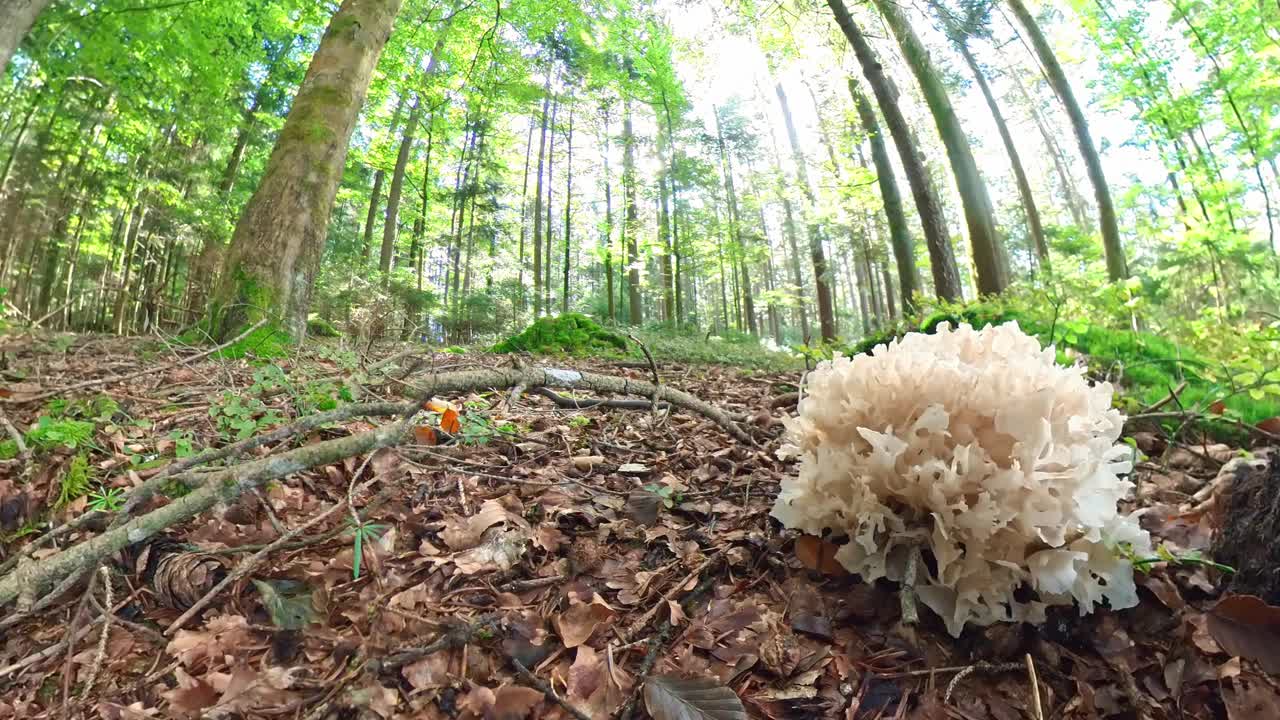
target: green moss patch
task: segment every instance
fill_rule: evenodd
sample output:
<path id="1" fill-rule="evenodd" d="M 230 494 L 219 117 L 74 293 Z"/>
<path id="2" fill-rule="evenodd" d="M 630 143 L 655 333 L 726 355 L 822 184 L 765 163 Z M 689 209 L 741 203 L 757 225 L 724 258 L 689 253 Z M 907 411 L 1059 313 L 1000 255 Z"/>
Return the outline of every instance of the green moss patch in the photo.
<path id="1" fill-rule="evenodd" d="M 340 337 L 341 333 L 329 322 L 322 318 L 314 317 L 307 320 L 307 332 L 309 336 L 316 337 Z"/>
<path id="2" fill-rule="evenodd" d="M 541 354 L 566 354 L 577 355 L 621 352 L 627 349 L 626 339 L 616 333 L 610 332 L 588 317 L 578 313 L 568 313 L 557 316 L 540 318 L 522 332 L 498 343 L 492 350 L 499 353 L 526 352 Z"/>
<path id="3" fill-rule="evenodd" d="M 933 333 L 944 321 L 952 324 L 967 323 L 976 328 L 1015 320 L 1023 331 L 1036 336 L 1044 346 L 1053 345 L 1058 349 L 1058 362 L 1067 366 L 1077 360 L 1064 350 L 1074 351 L 1087 364 L 1094 375 L 1117 380 L 1120 386 L 1120 404 L 1125 412 L 1134 413 L 1164 399 L 1185 381 L 1186 385 L 1177 395 L 1183 409 L 1205 408 L 1214 401 L 1223 400 L 1227 415 L 1251 424 L 1280 415 L 1280 402 L 1270 396 L 1256 397 L 1233 391 L 1229 381 L 1222 381 L 1223 369 L 1190 349 L 1151 333 L 1112 329 L 1080 319 L 1052 318 L 994 303 L 982 303 L 932 313 L 915 325 L 906 324 L 866 337 L 848 349 L 849 355 L 870 352 L 873 348 L 911 331 Z M 1211 421 L 1205 427 L 1214 434 L 1224 438 L 1239 432 L 1233 422 Z M 1178 411 L 1177 404 L 1163 409 Z"/>

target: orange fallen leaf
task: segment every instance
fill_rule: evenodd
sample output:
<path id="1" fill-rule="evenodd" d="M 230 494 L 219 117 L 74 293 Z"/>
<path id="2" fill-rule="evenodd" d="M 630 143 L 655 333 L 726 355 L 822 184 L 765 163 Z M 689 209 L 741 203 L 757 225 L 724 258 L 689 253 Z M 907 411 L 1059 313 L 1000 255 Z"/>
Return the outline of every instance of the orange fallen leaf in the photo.
<path id="1" fill-rule="evenodd" d="M 1272 434 L 1280 434 L 1280 417 L 1272 417 L 1258 422 L 1256 426 L 1261 431 Z"/>
<path id="2" fill-rule="evenodd" d="M 798 560 L 807 568 L 829 576 L 840 577 L 846 576 L 849 572 L 834 558 L 839 546 L 811 535 L 803 535 L 795 541 L 795 553 Z"/>
<path id="3" fill-rule="evenodd" d="M 458 412 L 452 408 L 448 408 L 442 414 L 440 420 L 440 428 L 446 432 L 452 434 L 458 433 L 461 429 L 461 425 Z"/>
<path id="4" fill-rule="evenodd" d="M 1224 402 L 1219 400 L 1212 403 L 1208 408 L 1209 414 L 1220 415 L 1224 414 L 1226 408 Z"/>
<path id="5" fill-rule="evenodd" d="M 414 427 L 413 433 L 416 441 L 421 444 L 430 445 L 434 445 L 438 444 L 437 434 L 433 428 L 425 425 Z"/>

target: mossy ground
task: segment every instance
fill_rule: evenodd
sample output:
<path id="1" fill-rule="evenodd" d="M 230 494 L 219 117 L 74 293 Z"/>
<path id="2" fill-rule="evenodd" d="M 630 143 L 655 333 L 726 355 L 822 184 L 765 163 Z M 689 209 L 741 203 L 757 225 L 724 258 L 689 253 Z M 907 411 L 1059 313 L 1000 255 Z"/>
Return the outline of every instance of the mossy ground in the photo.
<path id="1" fill-rule="evenodd" d="M 539 318 L 523 331 L 496 344 L 491 350 L 500 353 L 523 352 L 542 354 L 594 355 L 626 352 L 628 343 L 624 337 L 606 329 L 587 316 L 577 313 L 567 313 L 557 316 Z"/>
<path id="2" fill-rule="evenodd" d="M 1280 402 L 1268 398 L 1256 399 L 1246 394 L 1237 394 L 1207 373 L 1217 364 L 1187 348 L 1151 333 L 1112 329 L 1080 320 L 1045 318 L 1030 312 L 994 304 L 981 303 L 928 315 L 915 326 L 904 325 L 866 337 L 849 348 L 849 354 L 868 352 L 876 346 L 910 331 L 934 332 L 941 323 L 949 321 L 953 325 L 963 322 L 978 328 L 1015 320 L 1024 331 L 1037 337 L 1044 346 L 1055 345 L 1059 363 L 1068 365 L 1077 361 L 1066 350 L 1072 351 L 1089 366 L 1094 375 L 1118 381 L 1122 410 L 1133 413 L 1169 397 L 1171 391 L 1186 383 L 1176 396 L 1183 409 L 1203 408 L 1214 401 L 1222 400 L 1229 415 L 1251 424 L 1280 415 Z M 1235 433 L 1234 423 L 1210 422 L 1213 433 L 1224 437 Z M 1162 409 L 1178 411 L 1178 403 Z"/>

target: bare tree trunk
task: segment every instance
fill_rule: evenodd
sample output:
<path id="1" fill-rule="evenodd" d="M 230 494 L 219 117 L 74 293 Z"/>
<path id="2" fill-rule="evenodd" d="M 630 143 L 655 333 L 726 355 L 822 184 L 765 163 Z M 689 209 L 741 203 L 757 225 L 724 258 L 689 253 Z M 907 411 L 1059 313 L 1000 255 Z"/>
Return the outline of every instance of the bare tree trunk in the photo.
<path id="1" fill-rule="evenodd" d="M 968 47 L 966 38 L 956 36 L 953 41 L 972 73 L 993 118 L 1010 162 L 1023 206 L 1029 234 L 1032 241 L 1032 249 L 1039 263 L 1047 269 L 1050 265 L 1050 258 L 1040 216 L 1025 170 L 1003 114 L 981 68 Z"/>
<path id="2" fill-rule="evenodd" d="M 541 115 L 541 125 L 537 165 L 533 214 L 533 276 L 534 318 L 541 317 L 543 310 L 540 286 L 542 275 L 542 237 L 543 177 L 546 158 L 547 131 L 550 118 L 550 110 L 551 95 L 549 90 L 551 82 L 551 74 L 549 68 L 544 86 L 544 99 Z"/>
<path id="3" fill-rule="evenodd" d="M 542 285 L 542 305 L 549 316 L 552 312 L 551 291 L 553 273 L 552 269 L 553 257 L 553 204 L 555 131 L 560 99 L 559 95 L 553 95 L 552 102 L 550 124 L 548 134 L 548 142 L 546 171 L 547 175 L 547 187 L 544 259 Z"/>
<path id="4" fill-rule="evenodd" d="M 915 77 L 930 110 L 947 153 L 965 214 L 973 260 L 977 270 L 979 295 L 993 295 L 1001 293 L 1009 283 L 1002 246 L 1003 240 L 995 224 L 992 206 L 985 183 L 979 171 L 966 134 L 958 119 L 940 75 L 923 44 L 912 28 L 902 9 L 891 0 L 873 0 L 896 38 L 903 56 Z"/>
<path id="5" fill-rule="evenodd" d="M 362 259 L 367 263 L 371 256 L 374 228 L 378 213 L 378 207 L 386 174 L 384 169 L 378 168 L 375 172 L 373 185 L 370 194 L 369 206 L 363 231 L 362 254 Z M 402 94 L 399 99 L 390 124 L 388 136 L 392 137 L 396 135 L 407 96 Z"/>
<path id="6" fill-rule="evenodd" d="M 518 248 L 518 260 L 517 264 L 518 276 L 517 283 L 520 289 L 520 299 L 517 305 L 517 311 L 523 311 L 524 297 L 524 275 L 525 249 L 527 221 L 527 195 L 532 145 L 533 132 L 535 125 L 535 118 L 530 115 L 526 146 L 526 154 L 523 174 L 520 217 L 520 228 Z"/>
<path id="7" fill-rule="evenodd" d="M 799 183 L 808 203 L 808 237 L 811 260 L 814 267 L 816 291 L 821 337 L 824 342 L 833 342 L 838 332 L 831 295 L 830 276 L 823 246 L 823 231 L 817 220 L 817 202 L 807 174 L 806 162 L 798 138 L 785 93 L 781 83 L 776 83 L 775 89 L 781 108 L 797 171 Z"/>
<path id="8" fill-rule="evenodd" d="M 365 98 L 370 78 L 401 5 L 401 0 L 344 0 L 332 20 L 311 62 L 266 167 L 264 177 L 240 219 L 228 250 L 226 265 L 214 303 L 218 339 L 230 338 L 237 330 L 261 317 L 278 318 L 281 330 L 296 339 L 304 337 L 311 291 L 326 237 L 328 220 L 344 167 L 350 136 Z"/>
<path id="9" fill-rule="evenodd" d="M 622 138 L 624 147 L 623 178 L 625 201 L 624 231 L 626 238 L 628 269 L 628 286 L 629 324 L 637 326 L 643 323 L 643 309 L 641 304 L 640 281 L 641 283 L 638 243 L 638 213 L 636 201 L 637 194 L 635 164 L 635 142 L 632 123 L 630 97 L 625 97 L 624 102 L 623 133 Z"/>
<path id="10" fill-rule="evenodd" d="M 43 9 L 49 4 L 50 0 L 0 0 L 0 77 L 3 77 L 13 55 Z"/>
<path id="11" fill-rule="evenodd" d="M 562 294 L 562 313 L 569 312 L 571 253 L 571 212 L 573 164 L 573 130 L 574 108 L 571 103 L 566 140 L 567 153 L 566 166 L 566 184 L 564 206 L 563 271 Z"/>
<path id="12" fill-rule="evenodd" d="M 1096 198 L 1109 278 L 1114 281 L 1128 277 L 1128 271 L 1114 207 L 1100 159 L 1090 134 L 1086 119 L 1062 68 L 1034 18 L 1021 0 L 1008 0 L 1008 5 L 1026 30 L 1054 89 L 1070 119 Z"/>
<path id="13" fill-rule="evenodd" d="M 609 165 L 609 118 L 607 113 L 602 113 L 603 137 L 602 146 L 603 175 L 605 186 L 605 223 L 603 245 L 605 249 L 604 268 L 606 283 L 607 309 L 608 317 L 611 322 L 616 322 L 617 318 L 616 305 L 614 291 L 613 234 L 613 217 L 611 179 Z"/>
<path id="14" fill-rule="evenodd" d="M 897 102 L 897 93 L 884 71 L 870 44 L 855 23 L 841 0 L 827 0 L 839 26 L 852 47 L 884 117 L 902 164 L 920 218 L 928 252 L 936 295 L 942 300 L 955 301 L 962 298 L 960 277 L 940 201 L 930 184 L 928 172 L 911 136 L 908 123 Z M 866 110 L 871 110 L 855 79 L 850 77 L 849 88 L 856 105 L 867 105 Z M 860 119 L 864 112 L 859 108 Z"/>
<path id="15" fill-rule="evenodd" d="M 757 335 L 757 329 L 754 316 L 749 275 L 745 261 L 746 249 L 741 230 L 741 221 L 739 213 L 732 160 L 726 148 L 723 136 L 718 109 L 713 107 L 716 120 L 717 138 L 728 205 L 728 220 L 731 237 L 734 243 L 732 255 L 735 260 L 735 283 L 743 294 L 743 303 L 747 308 L 745 327 L 750 334 Z M 739 265 L 743 276 L 740 285 L 737 280 Z M 735 307 L 737 307 L 738 292 L 735 292 Z"/>

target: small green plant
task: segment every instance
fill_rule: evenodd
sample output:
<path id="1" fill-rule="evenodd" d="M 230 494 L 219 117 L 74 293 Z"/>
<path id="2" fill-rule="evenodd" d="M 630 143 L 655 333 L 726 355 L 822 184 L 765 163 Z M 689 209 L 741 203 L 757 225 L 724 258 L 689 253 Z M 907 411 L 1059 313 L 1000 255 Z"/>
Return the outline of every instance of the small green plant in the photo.
<path id="1" fill-rule="evenodd" d="M 363 557 L 363 543 L 377 541 L 388 528 L 388 526 L 367 521 L 362 521 L 353 527 L 353 578 L 357 580 L 360 576 Z"/>
<path id="2" fill-rule="evenodd" d="M 644 486 L 645 490 L 659 497 L 664 507 L 669 510 L 675 506 L 675 504 L 681 501 L 681 495 L 669 486 L 650 483 Z"/>
<path id="3" fill-rule="evenodd" d="M 47 415 L 43 415 L 38 418 L 35 426 L 27 431 L 25 439 L 29 446 L 37 450 L 46 451 L 60 446 L 75 450 L 85 446 L 91 446 L 95 428 L 95 423 L 71 419 L 56 419 Z"/>
<path id="4" fill-rule="evenodd" d="M 575 415 L 570 417 L 568 423 L 571 428 L 583 428 L 590 424 L 591 420 L 590 418 L 584 415 Z"/>
<path id="5" fill-rule="evenodd" d="M 119 488 L 112 488 L 100 486 L 89 495 L 88 510 L 100 512 L 115 512 L 124 506 L 124 490 Z"/>
<path id="6" fill-rule="evenodd" d="M 174 430 L 169 433 L 168 437 L 174 444 L 174 457 L 177 459 L 184 459 L 190 457 L 196 453 L 195 446 L 194 437 L 190 431 L 178 430 Z"/>
<path id="7" fill-rule="evenodd" d="M 60 508 L 85 495 L 89 492 L 92 479 L 92 472 L 86 454 L 82 452 L 76 455 L 70 463 L 59 484 L 59 495 L 55 502 L 55 508 Z"/>
<path id="8" fill-rule="evenodd" d="M 0 441 L 0 460 L 9 460 L 18 457 L 18 450 L 16 442 L 11 439 L 8 439 Z"/>
<path id="9" fill-rule="evenodd" d="M 1235 569 L 1230 566 L 1216 562 L 1204 557 L 1200 551 L 1190 551 L 1180 554 L 1174 553 L 1163 544 L 1156 547 L 1154 556 L 1146 557 L 1138 557 L 1128 543 L 1122 543 L 1117 548 L 1118 554 L 1132 564 L 1135 569 L 1145 574 L 1150 572 L 1152 566 L 1161 563 L 1167 563 L 1186 566 L 1201 566 L 1210 567 L 1226 573 L 1235 573 Z"/>
<path id="10" fill-rule="evenodd" d="M 269 408 L 257 398 L 247 397 L 224 391 L 222 398 L 210 407 L 209 414 L 221 434 L 232 437 L 237 441 L 246 439 L 259 430 L 279 423 L 283 420 L 276 411 Z"/>

